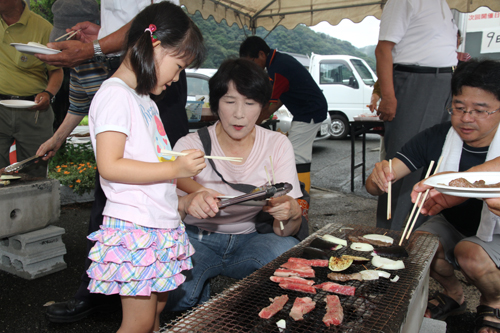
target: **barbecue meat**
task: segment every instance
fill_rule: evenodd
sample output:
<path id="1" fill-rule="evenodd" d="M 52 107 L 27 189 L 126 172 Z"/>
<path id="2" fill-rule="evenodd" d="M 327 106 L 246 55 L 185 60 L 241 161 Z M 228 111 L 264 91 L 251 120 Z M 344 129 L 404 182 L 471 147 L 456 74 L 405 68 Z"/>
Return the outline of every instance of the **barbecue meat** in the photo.
<path id="1" fill-rule="evenodd" d="M 281 265 L 281 267 L 292 270 L 296 271 L 309 272 L 313 272 L 314 274 L 314 270 L 308 265 L 302 263 L 292 262 L 289 261 Z"/>
<path id="2" fill-rule="evenodd" d="M 293 283 L 283 282 L 278 285 L 283 289 L 297 291 L 307 293 L 316 294 L 316 289 L 314 286 L 304 285 L 306 284 Z"/>
<path id="3" fill-rule="evenodd" d="M 360 273 L 347 274 L 337 273 L 330 273 L 327 275 L 328 279 L 335 281 L 339 281 L 343 282 L 353 280 L 363 281 L 363 279 Z"/>
<path id="4" fill-rule="evenodd" d="M 323 318 L 323 322 L 324 322 L 326 326 L 330 327 L 332 324 L 336 326 L 340 325 L 342 323 L 344 315 L 343 313 L 343 309 L 340 303 L 338 296 L 334 295 L 327 295 L 325 299 L 326 303 L 326 313 Z"/>
<path id="5" fill-rule="evenodd" d="M 332 292 L 343 295 L 353 296 L 355 293 L 356 288 L 351 286 L 342 285 L 332 282 L 325 282 L 318 285 L 314 285 L 313 287 L 321 289 L 325 291 Z"/>
<path id="6" fill-rule="evenodd" d="M 268 307 L 264 308 L 260 311 L 259 316 L 261 318 L 268 319 L 275 315 L 278 311 L 280 311 L 287 302 L 289 298 L 288 299 L 288 295 L 284 295 L 275 297 L 274 299 L 270 299 L 271 303 Z"/>
<path id="7" fill-rule="evenodd" d="M 290 283 L 295 283 L 308 285 L 312 286 L 315 282 L 313 280 L 309 280 L 298 277 L 284 277 L 276 276 L 272 276 L 271 275 L 270 280 L 277 283 L 285 282 Z"/>
<path id="8" fill-rule="evenodd" d="M 314 270 L 306 271 L 294 270 L 290 269 L 278 268 L 274 273 L 275 276 L 290 277 L 294 276 L 315 278 L 315 274 Z"/>
<path id="9" fill-rule="evenodd" d="M 480 180 L 476 181 L 473 183 L 469 182 L 467 179 L 463 178 L 458 178 L 449 182 L 449 186 L 459 187 L 470 188 L 495 188 L 500 187 L 500 183 L 490 184 L 486 184 L 484 180 Z"/>
<path id="10" fill-rule="evenodd" d="M 303 315 L 308 313 L 314 309 L 316 304 L 316 302 L 312 301 L 312 299 L 308 297 L 302 297 L 304 298 L 297 297 L 295 300 L 292 308 L 289 315 L 296 321 L 303 320 Z"/>
<path id="11" fill-rule="evenodd" d="M 300 258 L 296 258 L 293 257 L 289 258 L 288 262 L 293 263 L 297 263 L 310 266 L 317 267 L 327 267 L 329 262 L 328 260 L 316 259 L 311 260 Z"/>

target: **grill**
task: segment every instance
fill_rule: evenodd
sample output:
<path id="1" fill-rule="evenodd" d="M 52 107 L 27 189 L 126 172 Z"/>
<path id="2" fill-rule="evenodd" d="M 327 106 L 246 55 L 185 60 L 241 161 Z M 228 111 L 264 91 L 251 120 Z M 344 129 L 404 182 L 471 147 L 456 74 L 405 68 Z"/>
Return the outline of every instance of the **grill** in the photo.
<path id="1" fill-rule="evenodd" d="M 304 248 L 319 235 L 328 234 L 347 239 L 347 235 L 364 235 L 370 233 L 386 234 L 398 241 L 402 233 L 383 229 L 354 225 L 344 225 L 332 223 L 313 234 L 302 242 L 251 275 L 237 283 L 209 301 L 193 309 L 166 325 L 163 332 L 279 332 L 275 322 L 283 318 L 286 322 L 286 332 L 403 332 L 418 331 L 422 321 L 427 299 L 427 287 L 429 266 L 438 244 L 437 237 L 432 235 L 413 235 L 408 242 L 404 244 L 410 257 L 404 259 L 405 270 L 389 271 L 392 277 L 399 274 L 399 281 L 394 283 L 384 278 L 372 281 L 351 281 L 339 283 L 356 287 L 356 296 L 339 296 L 344 312 L 343 322 L 339 327 L 327 326 L 321 321 L 326 311 L 325 296 L 331 293 L 320 290 L 314 295 L 282 289 L 269 278 L 277 268 L 291 257 L 300 257 Z M 289 316 L 295 297 L 312 297 L 316 304 L 316 308 L 304 316 L 304 320 L 295 322 Z M 269 319 L 261 319 L 258 314 L 262 308 L 269 306 L 270 299 L 287 293 L 289 300 L 282 310 Z M 317 283 L 329 281 L 326 275 L 331 271 L 326 267 L 314 267 Z M 331 255 L 340 256 L 344 254 L 359 255 L 361 253 L 345 247 L 339 250 L 330 252 Z M 354 264 L 342 273 L 350 274 L 364 270 L 363 266 Z M 370 262 L 364 265 L 368 269 L 374 269 Z M 361 256 L 370 257 L 369 252 L 365 252 Z"/>

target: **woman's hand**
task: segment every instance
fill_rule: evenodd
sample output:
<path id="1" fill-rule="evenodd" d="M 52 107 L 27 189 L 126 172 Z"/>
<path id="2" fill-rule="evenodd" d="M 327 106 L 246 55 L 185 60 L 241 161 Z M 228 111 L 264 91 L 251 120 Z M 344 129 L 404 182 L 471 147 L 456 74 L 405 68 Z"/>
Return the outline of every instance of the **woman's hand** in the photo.
<path id="1" fill-rule="evenodd" d="M 184 150 L 183 153 L 189 154 L 185 156 L 178 156 L 174 162 L 177 168 L 177 174 L 175 178 L 180 178 L 191 177 L 196 175 L 200 173 L 206 166 L 204 157 L 204 153 L 200 150 L 196 149 Z"/>
<path id="2" fill-rule="evenodd" d="M 287 195 L 270 199 L 267 205 L 263 207 L 263 211 L 268 213 L 275 218 L 275 222 L 273 228 L 276 234 L 283 236 L 288 236 L 296 234 L 299 230 L 302 222 L 302 210 L 297 201 L 297 200 Z M 280 227 L 280 221 L 284 227 L 282 231 Z"/>
<path id="3" fill-rule="evenodd" d="M 207 191 L 202 191 L 189 194 L 185 196 L 179 197 L 179 207 L 178 209 L 182 219 L 184 219 L 187 214 L 199 219 L 204 219 L 209 217 L 213 217 L 217 214 L 219 210 L 217 205 L 218 199 L 211 193 Z"/>

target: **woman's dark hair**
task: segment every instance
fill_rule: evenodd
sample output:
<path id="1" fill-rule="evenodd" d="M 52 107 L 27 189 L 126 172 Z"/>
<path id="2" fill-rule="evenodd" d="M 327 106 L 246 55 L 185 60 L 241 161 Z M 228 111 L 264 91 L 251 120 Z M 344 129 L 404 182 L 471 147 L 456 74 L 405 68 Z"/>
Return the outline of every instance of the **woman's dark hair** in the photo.
<path id="1" fill-rule="evenodd" d="M 473 59 L 472 60 L 459 64 L 455 70 L 452 79 L 452 93 L 454 97 L 461 94 L 463 86 L 478 88 L 491 93 L 495 96 L 498 101 L 500 101 L 500 62 L 493 60 L 482 60 L 480 61 Z"/>
<path id="2" fill-rule="evenodd" d="M 250 36 L 244 40 L 240 46 L 239 53 L 240 57 L 249 58 L 258 58 L 260 51 L 263 51 L 266 56 L 270 53 L 270 48 L 265 41 L 261 38 L 257 36 Z"/>
<path id="3" fill-rule="evenodd" d="M 263 69 L 253 62 L 242 58 L 225 60 L 221 65 L 216 73 L 209 81 L 209 97 L 211 110 L 215 115 L 219 116 L 219 100 L 227 93 L 230 82 L 233 82 L 238 92 L 244 96 L 257 102 L 263 107 L 271 99 L 272 87 L 267 74 Z"/>
<path id="4" fill-rule="evenodd" d="M 126 46 L 127 54 L 129 57 L 131 66 L 137 78 L 137 86 L 135 90 L 139 95 L 148 95 L 157 83 L 156 65 L 154 55 L 153 44 L 150 32 L 145 30 L 153 23 L 156 27 L 156 31 L 153 33 L 163 48 L 168 48 L 171 56 L 185 58 L 192 60 L 191 66 L 196 68 L 200 66 L 204 60 L 206 51 L 203 42 L 203 37 L 201 31 L 179 6 L 173 4 L 167 1 L 164 1 L 159 3 L 148 6 L 135 17 L 129 31 Z"/>

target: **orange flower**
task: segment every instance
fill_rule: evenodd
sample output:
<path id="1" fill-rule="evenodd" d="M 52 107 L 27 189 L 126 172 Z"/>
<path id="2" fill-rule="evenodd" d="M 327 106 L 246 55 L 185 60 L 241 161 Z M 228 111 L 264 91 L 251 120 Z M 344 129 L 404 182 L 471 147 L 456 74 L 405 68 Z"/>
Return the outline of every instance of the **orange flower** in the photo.
<path id="1" fill-rule="evenodd" d="M 56 171 L 59 173 L 61 170 L 59 167 Z"/>
<path id="2" fill-rule="evenodd" d="M 65 171 L 64 174 L 66 174 L 66 175 L 71 173 L 69 171 Z"/>
<path id="3" fill-rule="evenodd" d="M 59 164 L 57 167 L 56 165 L 56 168 L 60 168 Z"/>
<path id="4" fill-rule="evenodd" d="M 85 164 L 82 163 L 78 165 L 81 167 L 85 165 Z"/>
<path id="5" fill-rule="evenodd" d="M 76 183 L 80 183 L 82 181 L 78 179 L 77 178 Z"/>
<path id="6" fill-rule="evenodd" d="M 94 171 L 96 168 L 97 167 L 94 167 Z"/>
<path id="7" fill-rule="evenodd" d="M 62 165 L 62 167 L 67 168 L 67 165 Z"/>
<path id="8" fill-rule="evenodd" d="M 70 188 L 73 188 L 73 185 L 69 185 Z"/>

